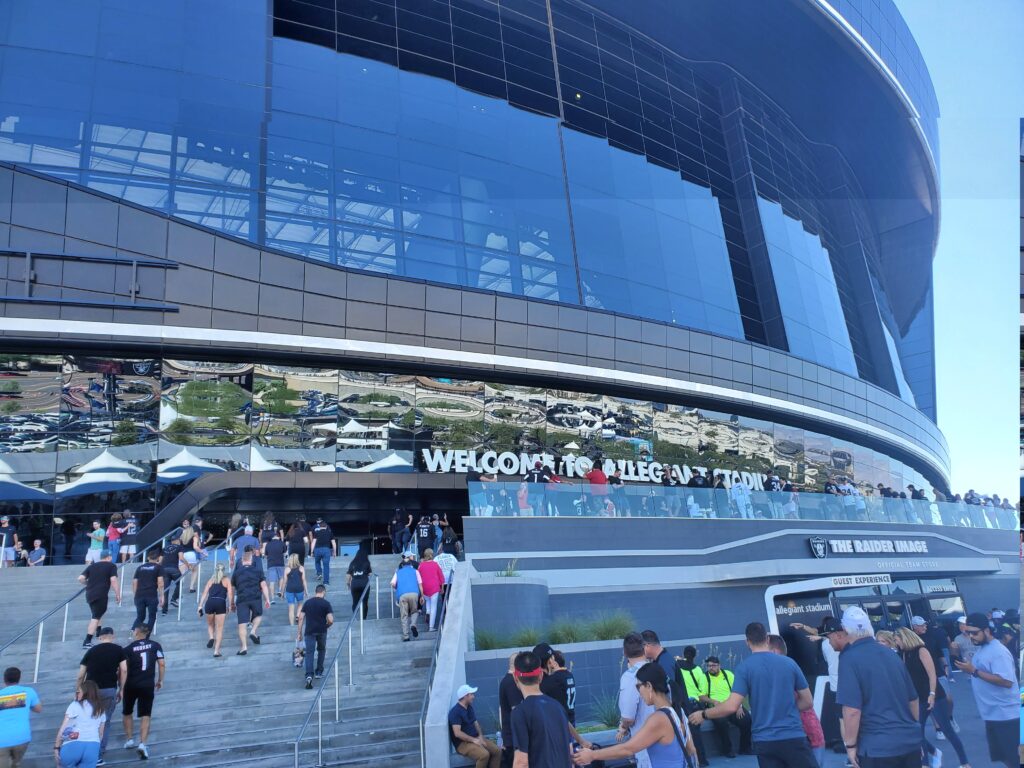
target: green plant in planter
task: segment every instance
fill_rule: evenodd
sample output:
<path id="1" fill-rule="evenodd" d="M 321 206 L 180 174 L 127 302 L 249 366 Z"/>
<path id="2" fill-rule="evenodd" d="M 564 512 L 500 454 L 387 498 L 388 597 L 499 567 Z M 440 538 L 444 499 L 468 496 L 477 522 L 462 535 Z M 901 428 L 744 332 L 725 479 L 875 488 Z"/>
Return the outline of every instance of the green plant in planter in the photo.
<path id="1" fill-rule="evenodd" d="M 538 644 L 541 640 L 541 634 L 536 628 L 523 628 L 514 633 L 511 637 L 510 647 L 532 647 Z"/>
<path id="2" fill-rule="evenodd" d="M 599 615 L 589 623 L 589 633 L 594 639 L 603 641 L 619 639 L 633 631 L 633 620 L 628 614 L 621 612 Z"/>
<path id="3" fill-rule="evenodd" d="M 620 719 L 620 715 L 617 696 L 609 694 L 594 695 L 591 700 L 590 711 L 590 715 L 605 727 L 610 728 L 615 728 L 619 725 Z"/>
<path id="4" fill-rule="evenodd" d="M 492 650 L 505 647 L 505 639 L 493 632 L 482 629 L 476 629 L 474 633 L 475 648 L 479 651 Z"/>
<path id="5" fill-rule="evenodd" d="M 587 627 L 582 623 L 566 617 L 556 620 L 549 628 L 547 634 L 549 642 L 558 645 L 581 642 L 586 633 Z"/>
<path id="6" fill-rule="evenodd" d="M 509 561 L 505 569 L 497 572 L 497 576 L 509 578 L 510 577 L 516 577 L 520 575 L 516 568 L 518 561 L 517 557 Z"/>

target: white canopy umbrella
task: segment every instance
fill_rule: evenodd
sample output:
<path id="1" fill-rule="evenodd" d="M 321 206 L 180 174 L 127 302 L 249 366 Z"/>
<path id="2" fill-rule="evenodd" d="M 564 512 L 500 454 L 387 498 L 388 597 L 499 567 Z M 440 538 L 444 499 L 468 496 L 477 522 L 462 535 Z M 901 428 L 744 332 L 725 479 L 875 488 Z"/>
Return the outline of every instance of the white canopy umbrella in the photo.
<path id="1" fill-rule="evenodd" d="M 273 463 L 266 459 L 255 446 L 250 449 L 250 454 L 249 471 L 255 472 L 292 471 L 281 465 Z"/>
<path id="2" fill-rule="evenodd" d="M 339 471 L 368 473 L 379 472 L 409 472 L 413 471 L 413 466 L 411 462 L 403 458 L 397 454 L 391 454 L 371 464 L 356 468 L 351 468 L 342 463 L 338 464 Z"/>
<path id="3" fill-rule="evenodd" d="M 338 429 L 336 422 L 328 422 L 324 423 L 316 424 L 311 427 L 312 431 L 322 432 L 337 433 Z"/>
<path id="4" fill-rule="evenodd" d="M 141 471 L 138 467 L 112 454 L 109 449 L 105 449 L 98 456 L 74 469 L 72 471 L 77 474 L 85 474 L 97 472 L 110 472 L 137 473 Z"/>
<path id="5" fill-rule="evenodd" d="M 345 434 L 362 433 L 369 431 L 369 429 L 354 419 L 351 419 L 340 431 Z"/>
<path id="6" fill-rule="evenodd" d="M 195 478 L 204 473 L 225 471 L 222 467 L 207 461 L 193 454 L 185 447 L 180 452 L 162 464 L 158 466 L 158 481 L 165 484 L 183 482 Z"/>
<path id="7" fill-rule="evenodd" d="M 149 485 L 145 481 L 138 479 L 127 473 L 111 472 L 102 472 L 85 475 L 69 484 L 57 487 L 57 497 L 66 497 L 132 490 Z"/>
<path id="8" fill-rule="evenodd" d="M 23 501 L 39 501 L 50 500 L 50 495 L 39 489 L 24 484 L 14 479 L 5 473 L 0 480 L 0 501 L 6 502 Z M 1 465 L 6 463 L 0 462 Z"/>

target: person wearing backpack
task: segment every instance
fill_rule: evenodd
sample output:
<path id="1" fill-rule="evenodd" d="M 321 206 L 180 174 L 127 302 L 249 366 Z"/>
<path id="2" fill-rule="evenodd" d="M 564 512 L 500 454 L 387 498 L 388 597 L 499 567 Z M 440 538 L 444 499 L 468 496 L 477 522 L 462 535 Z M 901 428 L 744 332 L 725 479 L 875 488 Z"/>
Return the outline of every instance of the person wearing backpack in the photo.
<path id="1" fill-rule="evenodd" d="M 716 719 L 711 721 L 718 739 L 722 755 L 731 758 L 736 757 L 736 753 L 732 748 L 731 738 L 729 728 L 730 723 L 738 729 L 740 734 L 739 754 L 753 754 L 751 747 L 751 722 L 749 713 L 742 705 L 735 713 L 727 717 Z M 709 708 L 727 699 L 731 693 L 734 680 L 733 672 L 722 668 L 718 656 L 708 656 L 707 661 L 706 694 L 699 697 L 701 702 Z"/>

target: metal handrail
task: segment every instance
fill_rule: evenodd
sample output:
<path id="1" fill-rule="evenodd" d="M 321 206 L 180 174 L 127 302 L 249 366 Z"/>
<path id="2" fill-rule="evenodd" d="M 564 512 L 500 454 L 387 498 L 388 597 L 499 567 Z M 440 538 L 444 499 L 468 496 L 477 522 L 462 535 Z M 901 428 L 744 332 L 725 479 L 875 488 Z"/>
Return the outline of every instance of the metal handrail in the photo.
<path id="1" fill-rule="evenodd" d="M 0 646 L 0 655 L 18 641 L 27 635 L 34 629 L 38 628 L 33 677 L 33 683 L 37 682 L 42 646 L 43 633 L 46 620 L 62 609 L 64 610 L 64 617 L 61 641 L 65 643 L 69 608 L 70 604 L 85 592 L 85 587 L 81 587 L 77 592 L 36 620 L 15 636 Z M 146 553 L 158 543 L 162 546 L 166 539 L 182 529 L 179 527 L 128 560 L 120 564 L 115 564 L 119 573 L 123 571 L 124 567 L 133 562 L 137 556 L 144 562 Z M 122 587 L 122 599 L 124 594 Z"/>
<path id="2" fill-rule="evenodd" d="M 363 589 L 344 631 L 339 639 L 338 646 L 328 665 L 322 680 L 316 691 L 314 700 L 293 743 L 294 751 L 294 768 L 299 768 L 300 745 L 306 731 L 310 724 L 315 710 L 317 717 L 317 768 L 322 768 L 323 764 L 322 699 L 328 680 L 327 672 L 333 669 L 335 688 L 335 720 L 340 723 L 339 660 L 344 638 L 348 636 L 349 686 L 353 686 L 352 655 L 352 626 L 358 613 L 360 624 L 360 654 L 363 650 L 363 620 L 362 601 L 370 587 L 370 581 L 366 585 Z M 373 574 L 374 578 L 379 580 L 378 574 Z"/>
<path id="3" fill-rule="evenodd" d="M 6 559 L 4 556 L 5 555 L 4 551 L 6 547 L 7 534 L 2 534 L 0 537 L 0 569 L 4 568 Z"/>
<path id="4" fill-rule="evenodd" d="M 436 668 L 437 658 L 446 615 L 446 611 L 451 592 L 451 588 L 455 580 L 455 574 L 453 570 L 451 583 L 447 584 L 448 594 L 443 601 L 438 618 L 437 631 L 431 655 L 431 661 L 426 685 L 419 715 L 419 728 L 421 768 L 425 768 L 425 721 L 430 693 Z"/>

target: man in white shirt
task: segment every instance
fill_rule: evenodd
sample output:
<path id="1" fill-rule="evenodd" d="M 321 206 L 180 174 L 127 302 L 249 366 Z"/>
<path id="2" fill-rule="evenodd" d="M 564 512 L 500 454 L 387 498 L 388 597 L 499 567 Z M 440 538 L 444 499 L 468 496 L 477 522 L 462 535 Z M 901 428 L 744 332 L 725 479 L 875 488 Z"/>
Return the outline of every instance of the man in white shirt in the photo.
<path id="1" fill-rule="evenodd" d="M 620 678 L 618 701 L 620 716 L 620 723 L 615 737 L 617 742 L 627 741 L 631 733 L 637 733 L 646 720 L 654 711 L 654 707 L 645 703 L 641 697 L 636 686 L 636 674 L 638 669 L 648 662 L 645 656 L 643 639 L 639 633 L 630 633 L 623 640 L 623 652 L 627 666 Z M 637 768 L 651 768 L 651 763 L 646 750 L 641 750 L 635 754 Z"/>
<path id="2" fill-rule="evenodd" d="M 754 519 L 751 502 L 751 496 L 749 488 L 742 482 L 734 482 L 729 489 L 729 498 L 741 518 L 746 519 Z"/>

